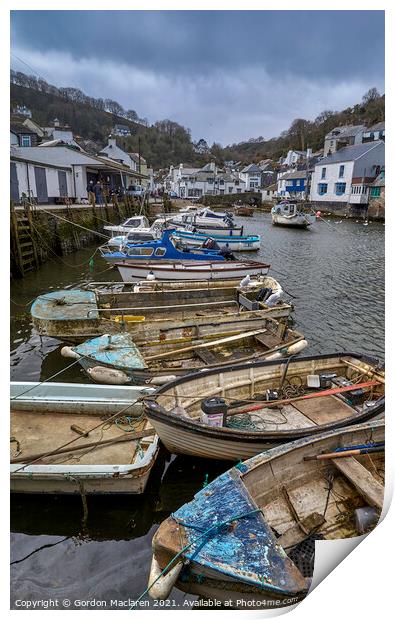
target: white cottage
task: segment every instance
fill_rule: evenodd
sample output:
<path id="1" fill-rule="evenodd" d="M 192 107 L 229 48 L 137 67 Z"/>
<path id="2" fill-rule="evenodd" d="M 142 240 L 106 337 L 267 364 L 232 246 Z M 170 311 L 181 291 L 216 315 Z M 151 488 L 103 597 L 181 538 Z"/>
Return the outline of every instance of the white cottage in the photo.
<path id="1" fill-rule="evenodd" d="M 311 201 L 325 205 L 336 204 L 342 205 L 355 204 L 367 204 L 369 193 L 368 188 L 377 176 L 384 165 L 385 159 L 385 145 L 383 141 L 369 142 L 345 147 L 319 161 L 316 165 L 312 176 L 310 197 Z"/>

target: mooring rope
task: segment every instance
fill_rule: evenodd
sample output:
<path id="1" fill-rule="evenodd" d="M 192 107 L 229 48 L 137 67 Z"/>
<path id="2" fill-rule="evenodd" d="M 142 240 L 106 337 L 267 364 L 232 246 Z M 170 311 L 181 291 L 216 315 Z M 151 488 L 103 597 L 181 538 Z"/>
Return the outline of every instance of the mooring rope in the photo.
<path id="1" fill-rule="evenodd" d="M 263 512 L 258 508 L 253 510 L 233 516 L 231 518 L 216 524 L 203 531 L 200 529 L 203 532 L 193 541 L 184 546 L 168 563 L 158 576 L 144 591 L 133 604 L 130 608 L 132 611 L 136 606 L 149 591 L 153 586 L 168 570 L 181 555 L 200 540 L 206 538 L 199 548 L 199 552 L 205 543 L 207 543 L 211 535 L 219 534 L 226 526 L 235 521 L 252 515 L 258 513 Z M 178 523 L 179 523 L 185 527 L 190 527 L 199 530 L 198 526 L 194 526 L 177 521 L 177 520 L 172 513 L 172 518 Z"/>

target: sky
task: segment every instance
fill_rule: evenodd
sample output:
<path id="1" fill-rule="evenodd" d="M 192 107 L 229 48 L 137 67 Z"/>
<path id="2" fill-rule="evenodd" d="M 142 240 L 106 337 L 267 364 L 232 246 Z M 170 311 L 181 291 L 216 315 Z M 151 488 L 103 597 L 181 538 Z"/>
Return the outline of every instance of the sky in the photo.
<path id="1" fill-rule="evenodd" d="M 147 117 L 150 123 L 168 118 L 190 128 L 194 141 L 202 138 L 225 145 L 260 136 L 266 139 L 277 136 L 296 118 L 314 119 L 322 110 L 340 110 L 361 101 L 363 94 L 372 86 L 384 93 L 384 11 L 37 11 L 11 11 L 11 65 L 13 69 L 39 75 L 52 84 L 79 88 L 89 96 L 115 99 L 126 109 L 135 109 L 140 117 Z"/>

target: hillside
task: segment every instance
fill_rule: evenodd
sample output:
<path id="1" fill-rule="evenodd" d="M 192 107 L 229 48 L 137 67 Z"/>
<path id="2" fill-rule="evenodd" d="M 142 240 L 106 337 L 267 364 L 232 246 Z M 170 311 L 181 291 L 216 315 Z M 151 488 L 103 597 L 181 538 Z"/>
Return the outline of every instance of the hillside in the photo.
<path id="1" fill-rule="evenodd" d="M 119 123 L 130 127 L 133 136 L 117 138 L 120 146 L 128 151 L 137 152 L 140 138 L 141 153 L 149 165 L 155 168 L 163 168 L 181 162 L 187 162 L 198 166 L 208 162 L 208 155 L 200 155 L 196 153 L 188 130 L 178 124 L 168 120 L 159 121 L 150 127 L 127 119 L 107 111 L 98 109 L 87 103 L 69 100 L 56 94 L 41 91 L 11 83 L 11 107 L 18 105 L 26 105 L 32 112 L 34 120 L 43 126 L 51 126 L 55 118 L 70 126 L 76 136 L 80 136 L 85 139 L 93 140 L 101 148 L 107 144 L 107 139 L 114 124 Z"/>
<path id="2" fill-rule="evenodd" d="M 24 105 L 31 109 L 35 120 L 43 126 L 51 126 L 55 117 L 71 127 L 75 135 L 96 142 L 100 148 L 104 146 L 114 124 L 119 123 L 130 126 L 132 137 L 117 139 L 120 146 L 128 151 L 137 152 L 140 144 L 142 156 L 147 160 L 148 165 L 158 169 L 181 163 L 198 167 L 214 159 L 220 165 L 227 160 L 241 161 L 245 163 L 256 162 L 262 159 L 271 158 L 276 160 L 290 149 L 304 150 L 309 146 L 315 151 L 322 148 L 325 135 L 336 126 L 351 124 L 364 124 L 368 126 L 385 119 L 385 97 L 374 88 L 370 89 L 363 98 L 362 102 L 340 112 L 328 110 L 321 113 L 315 120 L 295 119 L 288 130 L 283 131 L 279 137 L 266 140 L 262 137 L 224 147 L 218 144 L 213 144 L 210 149 L 200 149 L 202 143 L 207 146 L 203 139 L 194 145 L 189 130 L 168 119 L 157 122 L 150 126 L 145 119 L 139 119 L 136 112 L 132 110 L 125 111 L 117 102 L 110 100 L 94 99 L 73 88 L 58 88 L 19 72 L 15 77 L 20 83 L 11 82 L 11 106 Z M 125 114 L 138 119 L 137 123 L 125 117 Z"/>
<path id="3" fill-rule="evenodd" d="M 249 141 L 229 146 L 222 149 L 222 156 L 226 159 L 246 161 L 257 161 L 267 158 L 272 158 L 276 160 L 282 155 L 286 154 L 289 149 L 304 150 L 308 147 L 312 148 L 313 152 L 323 147 L 325 135 L 335 127 L 345 125 L 357 125 L 362 124 L 370 126 L 385 119 L 385 95 L 381 96 L 376 89 L 372 88 L 364 96 L 362 102 L 340 112 L 327 110 L 323 112 L 313 121 L 302 119 L 295 119 L 288 130 L 284 131 L 279 137 L 267 140 L 261 139 L 253 139 Z"/>

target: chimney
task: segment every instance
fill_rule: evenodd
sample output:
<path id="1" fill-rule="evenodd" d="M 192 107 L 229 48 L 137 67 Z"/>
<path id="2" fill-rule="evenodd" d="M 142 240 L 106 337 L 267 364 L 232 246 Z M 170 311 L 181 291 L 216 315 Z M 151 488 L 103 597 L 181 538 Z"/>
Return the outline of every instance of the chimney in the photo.
<path id="1" fill-rule="evenodd" d="M 112 136 L 109 136 L 108 141 L 108 146 L 111 147 L 116 147 L 116 139 L 111 137 Z"/>
<path id="2" fill-rule="evenodd" d="M 60 126 L 60 122 L 56 117 L 53 122 L 54 122 L 54 127 L 58 127 Z"/>
<path id="3" fill-rule="evenodd" d="M 312 150 L 311 148 L 307 148 L 306 154 L 306 158 L 309 159 L 312 157 Z"/>

